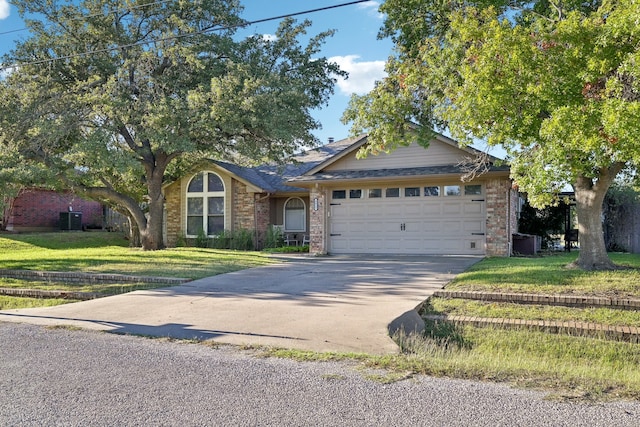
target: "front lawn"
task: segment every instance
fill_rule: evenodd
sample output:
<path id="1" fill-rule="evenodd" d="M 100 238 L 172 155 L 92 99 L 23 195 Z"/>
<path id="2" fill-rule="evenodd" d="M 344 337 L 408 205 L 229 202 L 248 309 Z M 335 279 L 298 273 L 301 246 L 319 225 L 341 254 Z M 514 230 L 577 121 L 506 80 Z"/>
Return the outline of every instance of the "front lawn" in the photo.
<path id="1" fill-rule="evenodd" d="M 250 252 L 195 248 L 173 248 L 160 251 L 145 251 L 128 247 L 128 241 L 119 233 L 95 232 L 59 232 L 55 233 L 19 234 L 0 234 L 0 269 L 22 270 L 60 271 L 119 274 L 139 276 L 171 277 L 196 279 L 268 264 L 273 262 L 268 255 L 257 252 Z M 0 278 L 0 288 L 20 288 L 116 294 L 135 290 L 169 286 L 165 284 L 135 283 L 63 283 L 48 281 L 32 281 L 7 278 Z M 0 297 L 0 310 L 5 309 L 55 305 L 72 301 L 60 299 L 44 299 L 13 297 Z"/>
<path id="2" fill-rule="evenodd" d="M 74 271 L 94 273 L 111 273 L 142 276 L 175 277 L 196 279 L 268 264 L 272 262 L 267 255 L 259 252 L 251 252 L 195 248 L 174 248 L 158 251 L 146 251 L 128 247 L 128 241 L 124 239 L 120 233 L 94 232 L 59 232 L 61 233 L 11 234 L 0 235 L 0 269 L 59 271 Z"/>
<path id="3" fill-rule="evenodd" d="M 451 377 L 509 382 L 518 385 L 550 390 L 560 397 L 574 399 L 608 399 L 614 397 L 640 399 L 640 345 L 586 336 L 553 334 L 527 329 L 505 329 L 497 327 L 475 327 L 470 325 L 428 320 L 425 337 L 409 337 L 397 336 L 397 340 L 407 355 L 375 361 L 376 366 Z M 587 272 L 565 267 L 577 257 L 577 253 L 530 258 L 490 258 L 477 263 L 446 286 L 445 290 L 457 290 L 551 294 L 569 294 L 640 298 L 640 256 L 631 254 L 610 254 L 614 262 L 628 268 L 607 272 Z M 432 297 L 424 306 L 424 315 L 446 315 L 450 316 L 595 323 L 612 326 L 640 327 L 640 311 L 609 308 L 580 308 L 441 298 Z"/>
<path id="4" fill-rule="evenodd" d="M 635 254 L 627 254 L 613 253 L 609 255 L 616 264 L 630 268 L 613 271 L 589 272 L 565 267 L 577 258 L 576 252 L 529 258 L 488 258 L 474 265 L 470 269 L 456 277 L 445 289 L 452 290 L 466 290 L 500 292 L 543 293 L 541 294 L 577 294 L 624 297 L 640 297 L 640 256 Z"/>

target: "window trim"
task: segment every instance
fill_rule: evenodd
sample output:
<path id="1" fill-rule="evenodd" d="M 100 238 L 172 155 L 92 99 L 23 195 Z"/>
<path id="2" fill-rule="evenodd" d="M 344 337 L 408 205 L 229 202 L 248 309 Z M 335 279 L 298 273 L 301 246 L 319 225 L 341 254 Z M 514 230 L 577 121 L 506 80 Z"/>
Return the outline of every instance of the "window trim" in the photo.
<path id="1" fill-rule="evenodd" d="M 305 232 L 307 226 L 306 221 L 307 223 L 307 206 L 305 202 L 302 198 L 298 197 L 289 197 L 285 202 L 283 206 L 283 226 L 284 232 Z M 299 200 L 302 204 L 302 229 L 292 229 L 288 228 L 287 221 L 287 204 L 292 200 Z"/>
<path id="2" fill-rule="evenodd" d="M 184 192 L 185 196 L 185 222 L 184 226 L 185 236 L 189 238 L 195 238 L 198 234 L 188 234 L 189 217 L 202 216 L 202 230 L 206 230 L 207 237 L 214 237 L 220 234 L 211 234 L 208 228 L 209 216 L 222 217 L 223 223 L 223 229 L 225 228 L 226 220 L 227 197 L 226 196 L 226 185 L 223 178 L 217 173 L 209 170 L 203 170 L 192 175 L 186 184 Z M 222 214 L 210 215 L 208 211 L 208 206 L 209 198 L 222 197 L 223 205 Z M 189 215 L 189 198 L 202 199 L 203 210 L 201 215 Z M 222 184 L 222 191 L 208 191 L 209 174 L 212 174 L 218 177 Z M 189 187 L 194 179 L 202 174 L 203 183 L 203 192 L 189 192 Z M 208 190 L 204 191 L 205 184 Z"/>

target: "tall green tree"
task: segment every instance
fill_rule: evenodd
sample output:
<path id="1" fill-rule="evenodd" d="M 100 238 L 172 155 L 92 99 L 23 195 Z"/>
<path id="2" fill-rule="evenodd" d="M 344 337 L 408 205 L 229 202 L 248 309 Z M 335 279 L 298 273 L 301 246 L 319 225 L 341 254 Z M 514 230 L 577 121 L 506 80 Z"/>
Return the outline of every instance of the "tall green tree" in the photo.
<path id="1" fill-rule="evenodd" d="M 140 233 L 143 249 L 162 249 L 163 183 L 204 155 L 244 163 L 284 160 L 302 147 L 317 143 L 310 132 L 321 125 L 309 115 L 312 109 L 325 105 L 333 91 L 336 76 L 343 74 L 336 65 L 318 54 L 330 31 L 311 37 L 305 35 L 310 23 L 284 19 L 274 37 L 241 37 L 235 32 L 244 22 L 238 17 L 242 9 L 237 0 L 177 0 L 158 2 L 147 0 L 85 0 L 79 1 L 23 0 L 17 5 L 32 34 L 1 61 L 12 66 L 0 83 L 0 143 L 26 163 L 43 166 L 50 177 L 86 195 L 115 204 L 131 218 Z"/>
<path id="2" fill-rule="evenodd" d="M 466 144 L 476 139 L 484 140 L 491 146 L 502 146 L 509 153 L 514 181 L 536 207 L 555 203 L 555 196 L 564 185 L 571 184 L 575 192 L 581 250 L 576 265 L 584 269 L 615 269 L 608 257 L 604 243 L 601 216 L 604 196 L 617 175 L 625 169 L 635 170 L 640 162 L 640 29 L 640 3 L 633 0 L 540 0 L 528 2 L 517 0 L 387 0 L 380 9 L 388 15 L 380 35 L 393 37 L 397 53 L 387 64 L 388 78 L 378 84 L 370 94 L 353 98 L 343 119 L 353 122 L 354 131 L 371 131 L 371 143 L 364 151 L 387 150 L 415 139 L 408 122 L 421 124 L 418 140 L 427 145 L 433 127 L 448 129 L 453 137 Z"/>

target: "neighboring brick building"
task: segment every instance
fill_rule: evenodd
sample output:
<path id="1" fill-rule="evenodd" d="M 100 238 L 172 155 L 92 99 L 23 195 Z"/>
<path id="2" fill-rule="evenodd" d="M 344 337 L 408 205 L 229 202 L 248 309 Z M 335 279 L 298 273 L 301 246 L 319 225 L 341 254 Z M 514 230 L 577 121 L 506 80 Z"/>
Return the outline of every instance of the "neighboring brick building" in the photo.
<path id="1" fill-rule="evenodd" d="M 103 227 L 103 205 L 98 202 L 83 199 L 69 192 L 59 192 L 43 189 L 30 188 L 24 190 L 14 199 L 10 213 L 7 219 L 6 230 L 22 232 L 33 231 L 51 231 L 60 229 L 60 213 L 72 211 L 81 213 L 81 221 L 82 227 Z"/>
<path id="2" fill-rule="evenodd" d="M 295 163 L 281 167 L 267 165 L 250 168 L 213 160 L 204 162 L 193 173 L 165 186 L 166 244 L 175 245 L 179 237 L 195 238 L 201 232 L 213 237 L 223 230 L 256 230 L 258 248 L 269 225 L 279 226 L 294 244 L 310 241 L 310 252 L 314 254 L 338 253 L 423 254 L 470 254 L 497 256 L 509 256 L 511 251 L 512 234 L 517 232 L 517 192 L 512 189 L 508 167 L 491 165 L 486 173 L 469 182 L 462 182 L 463 169 L 459 163 L 476 150 L 459 148 L 455 142 L 443 136 L 437 136 L 426 150 L 416 144 L 398 148 L 390 153 L 357 160 L 356 152 L 367 142 L 367 135 L 333 142 L 298 156 Z"/>

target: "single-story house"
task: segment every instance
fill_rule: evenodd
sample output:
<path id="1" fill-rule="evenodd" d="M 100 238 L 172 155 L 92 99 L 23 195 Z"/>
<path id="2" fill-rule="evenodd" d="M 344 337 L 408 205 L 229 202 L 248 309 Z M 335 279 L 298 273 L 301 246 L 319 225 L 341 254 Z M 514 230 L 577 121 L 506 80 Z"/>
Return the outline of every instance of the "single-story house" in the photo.
<path id="1" fill-rule="evenodd" d="M 268 165 L 255 167 L 245 167 L 214 160 L 203 162 L 195 172 L 165 186 L 165 222 L 166 243 L 172 247 L 181 235 L 192 239 L 202 230 L 212 237 L 224 230 L 248 229 L 257 231 L 257 236 L 263 236 L 269 226 L 279 226 L 296 244 L 308 239 L 311 254 L 466 254 L 496 256 L 508 256 L 511 252 L 512 236 L 517 230 L 518 194 L 512 187 L 508 167 L 491 164 L 487 172 L 466 183 L 460 179 L 465 173 L 460 162 L 478 153 L 470 148 L 460 148 L 456 142 L 439 134 L 426 149 L 414 143 L 390 152 L 359 159 L 355 155 L 367 141 L 367 135 L 332 142 L 299 155 L 292 164 L 281 167 Z"/>

